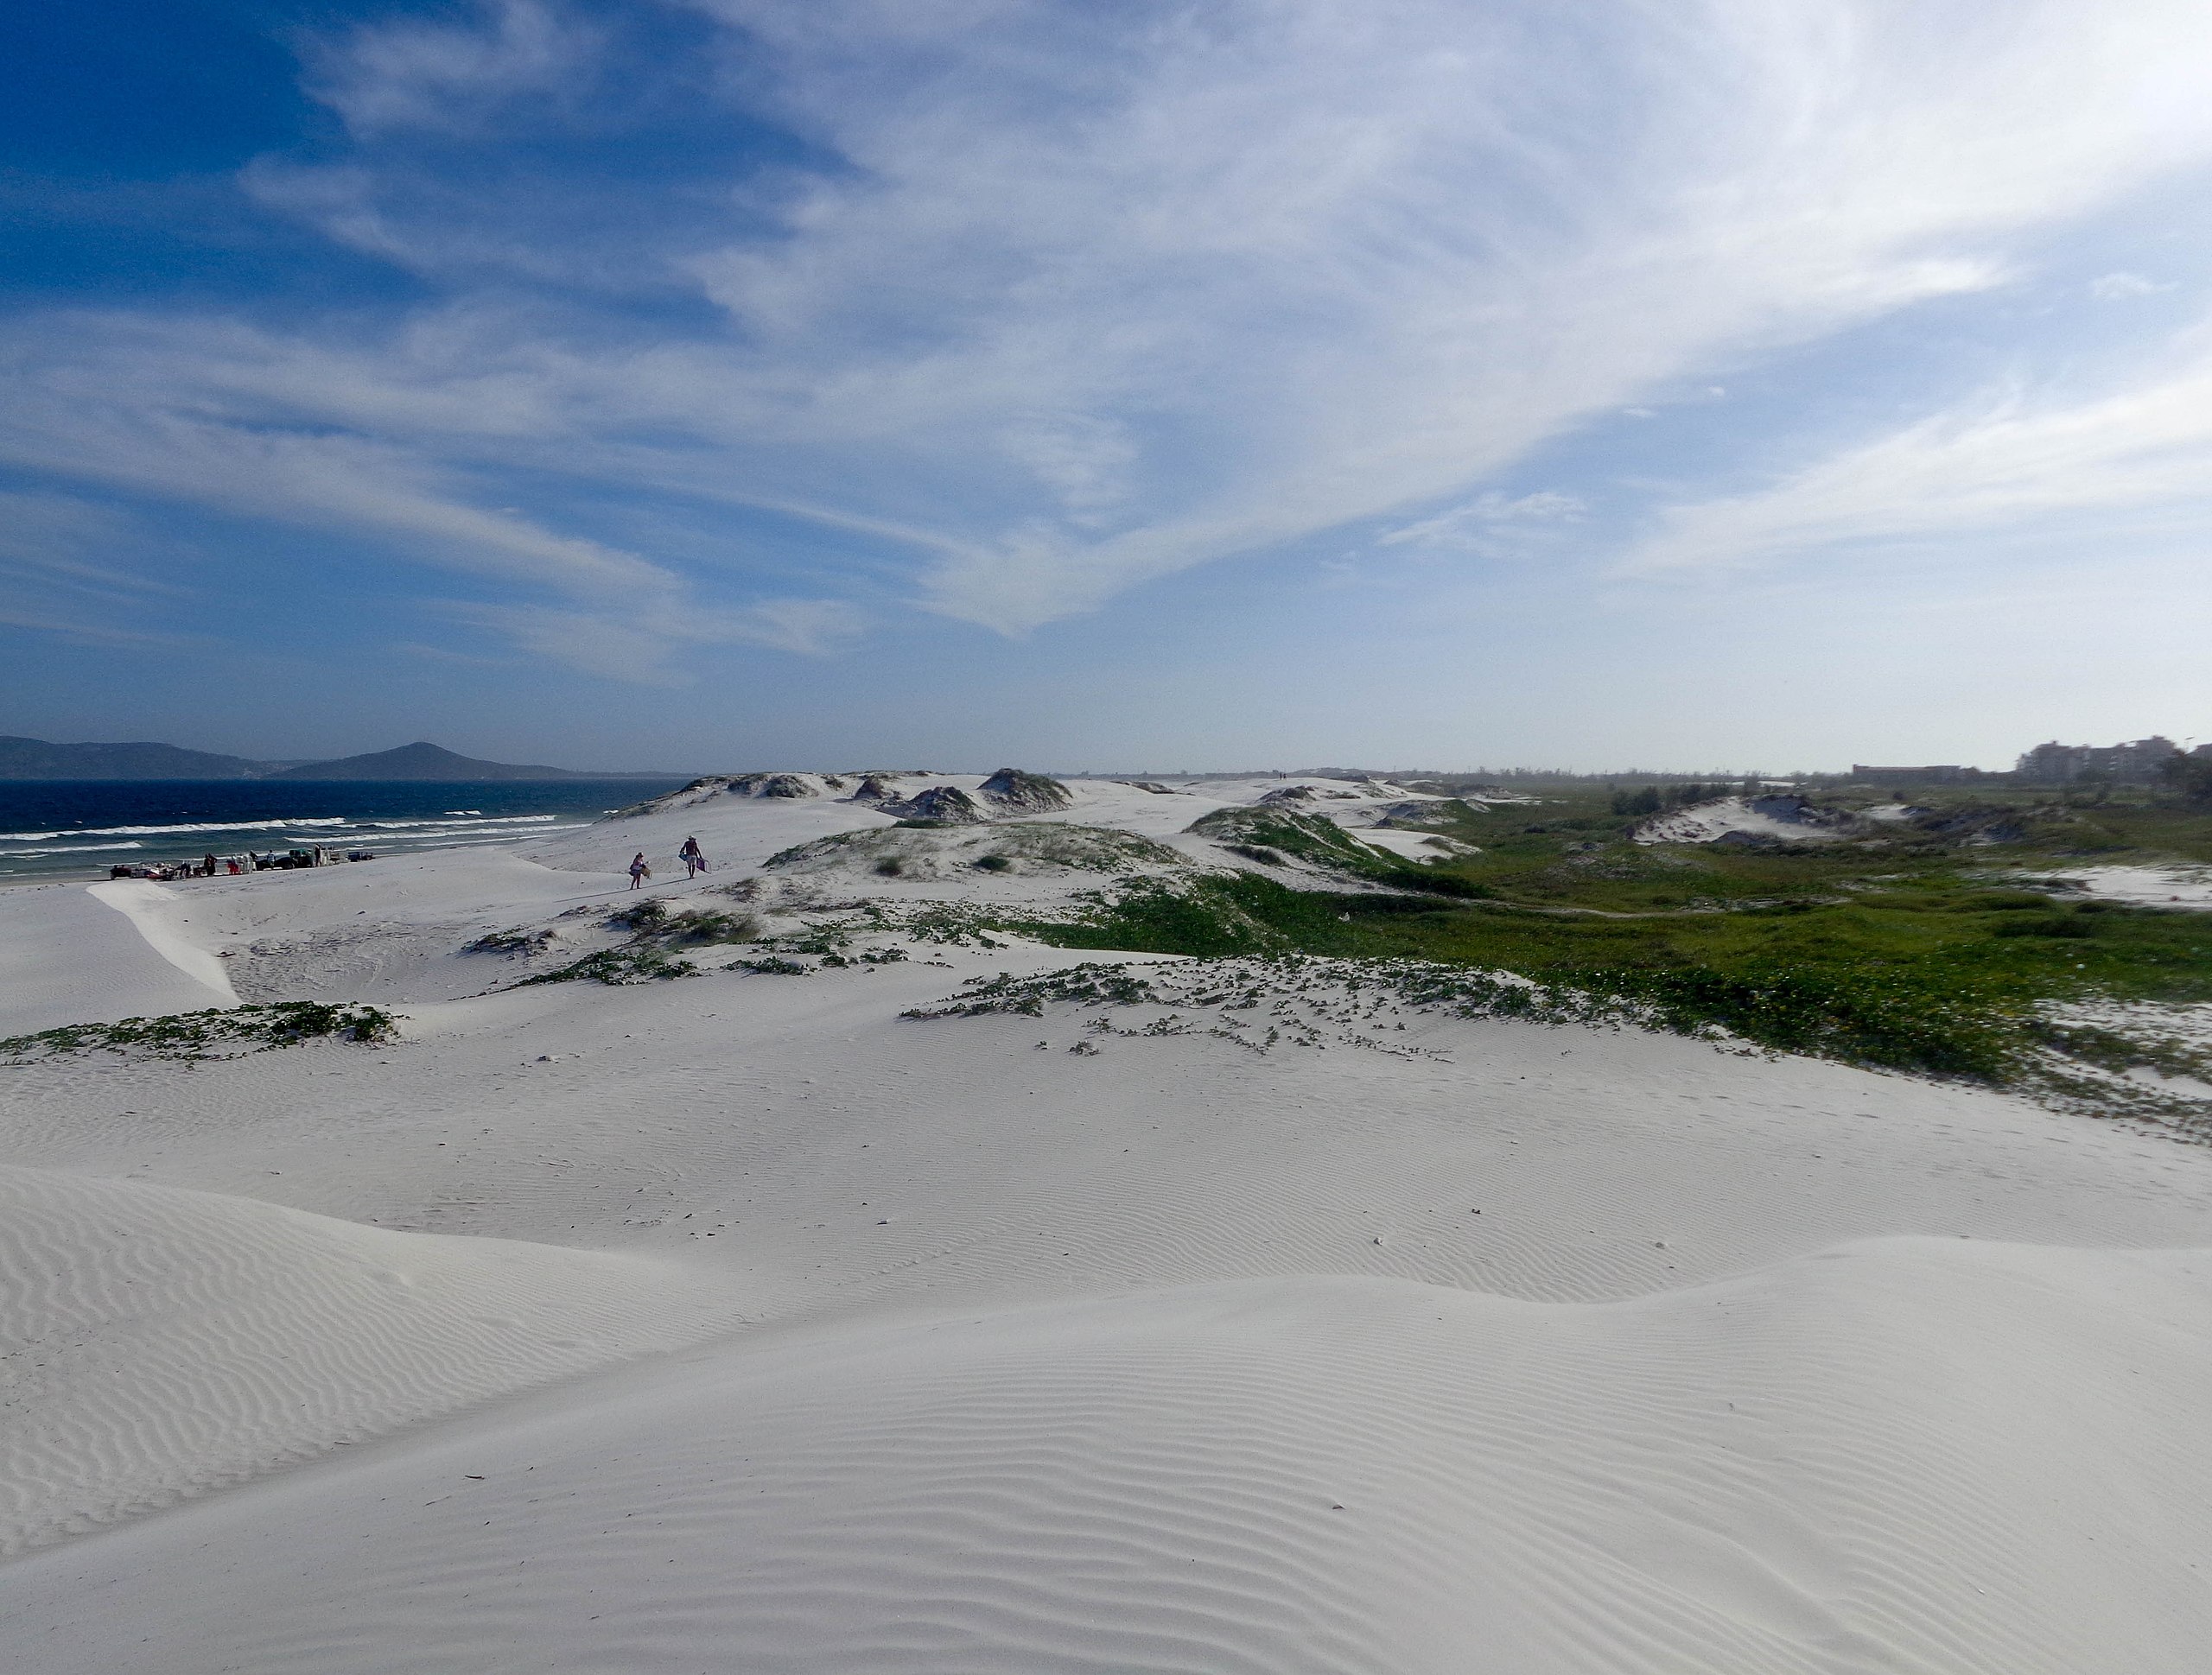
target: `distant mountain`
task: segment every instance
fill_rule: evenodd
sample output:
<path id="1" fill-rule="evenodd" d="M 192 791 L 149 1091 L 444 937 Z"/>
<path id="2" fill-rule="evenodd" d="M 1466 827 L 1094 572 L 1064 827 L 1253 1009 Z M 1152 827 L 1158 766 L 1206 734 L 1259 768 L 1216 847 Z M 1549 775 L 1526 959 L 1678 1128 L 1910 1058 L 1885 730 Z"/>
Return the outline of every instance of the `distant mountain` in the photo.
<path id="1" fill-rule="evenodd" d="M 0 736 L 0 780 L 210 780 L 258 777 L 288 767 L 286 763 L 257 761 L 230 755 L 194 751 L 154 742 L 60 744 L 24 737 Z"/>
<path id="2" fill-rule="evenodd" d="M 429 743 L 420 741 L 395 749 L 289 767 L 268 777 L 288 781 L 418 782 L 471 783 L 474 782 L 569 780 L 643 777 L 582 772 L 536 765 L 512 765 L 467 758 Z"/>
<path id="3" fill-rule="evenodd" d="M 257 760 L 150 742 L 60 744 L 30 738 L 0 735 L 0 781 L 274 779 L 300 781 L 466 783 L 505 781 L 688 778 L 690 774 L 639 770 L 620 773 L 582 772 L 537 765 L 511 765 L 467 758 L 424 741 L 387 751 L 321 762 Z"/>

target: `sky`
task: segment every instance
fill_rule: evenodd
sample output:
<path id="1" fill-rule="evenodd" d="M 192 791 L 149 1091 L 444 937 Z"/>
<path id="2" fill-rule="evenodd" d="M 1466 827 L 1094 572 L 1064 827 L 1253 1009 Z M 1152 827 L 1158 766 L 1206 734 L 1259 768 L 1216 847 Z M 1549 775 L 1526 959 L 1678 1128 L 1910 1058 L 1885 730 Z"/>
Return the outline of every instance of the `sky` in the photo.
<path id="1" fill-rule="evenodd" d="M 610 769 L 881 765 L 1109 771 L 1288 765 L 1830 770 L 1857 761 L 1999 765 L 2039 741 L 2212 735 L 2212 8 L 2187 0 L 458 0 L 437 5 L 251 0 L 10 7 L 0 37 L 0 732 L 308 758 L 430 739 L 474 755 Z"/>

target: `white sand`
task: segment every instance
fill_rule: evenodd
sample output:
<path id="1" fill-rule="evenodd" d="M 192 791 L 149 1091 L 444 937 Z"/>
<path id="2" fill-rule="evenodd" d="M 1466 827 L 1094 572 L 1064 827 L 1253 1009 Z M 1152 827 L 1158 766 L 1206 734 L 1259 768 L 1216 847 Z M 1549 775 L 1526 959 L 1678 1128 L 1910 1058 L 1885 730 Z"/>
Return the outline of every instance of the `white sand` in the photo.
<path id="1" fill-rule="evenodd" d="M 140 880 L 117 880 L 89 886 L 85 893 L 128 917 L 148 947 L 169 964 L 207 990 L 214 1005 L 238 1005 L 237 997 L 219 956 L 193 941 L 183 929 L 190 918 L 180 897 L 160 884 Z"/>
<path id="2" fill-rule="evenodd" d="M 196 1066 L 100 1056 L 0 1069 L 0 1508 L 23 1556 L 0 1570 L 0 1658 L 11 1671 L 955 1671 L 2069 1672 L 2196 1672 L 2212 1623 L 2212 1442 L 2201 1421 L 2212 1340 L 2212 1180 L 2196 1148 L 1999 1095 L 1643 1035 L 1338 1010 L 1326 1044 L 1255 1054 L 1216 1035 L 1095 1036 L 1086 1011 L 914 1022 L 898 1014 L 989 972 L 1049 970 L 1094 955 L 906 942 L 906 963 L 611 988 L 577 983 L 480 993 L 546 962 L 459 951 L 483 930 L 546 924 L 587 949 L 637 847 L 697 898 L 796 843 L 887 821 L 827 798 L 716 800 L 533 847 L 181 884 L 130 918 L 74 891 L 0 892 L 0 1033 L 99 990 L 68 953 L 86 924 L 145 923 L 221 963 L 240 993 L 409 997 L 407 1039 L 386 1050 L 318 1044 Z M 961 879 L 768 874 L 760 898 L 1052 899 L 1103 881 L 1037 868 Z M 1084 784 L 1060 822 L 1148 832 L 1200 866 L 1218 860 L 1180 828 L 1225 800 Z M 76 1015 L 120 1016 L 184 974 L 147 947 Z M 664 863 L 695 830 L 718 870 L 688 887 Z"/>
<path id="3" fill-rule="evenodd" d="M 729 1292 L 682 1267 L 631 1256 L 382 1231 L 246 1198 L 35 1170 L 0 1168 L 0 1289 L 15 1354 L 0 1443 L 0 1554 L 122 1517 L 494 1393 L 696 1337 L 734 1315 Z"/>
<path id="4" fill-rule="evenodd" d="M 73 1023 L 166 1014 L 230 1004 L 233 999 L 227 980 L 219 988 L 182 969 L 145 937 L 143 920 L 104 903 L 82 886 L 51 885 L 11 889 L 0 895 L 0 1037 Z M 219 971 L 220 962 L 198 949 Z"/>
<path id="5" fill-rule="evenodd" d="M 1850 834 L 1845 822 L 1833 827 L 1815 820 L 1791 817 L 1793 798 L 1783 797 L 1752 799 L 1728 797 L 1675 809 L 1642 821 L 1634 829 L 1634 841 L 1643 844 L 1711 842 L 1734 834 L 1748 838 L 1767 838 L 1796 844 L 1837 841 Z"/>
<path id="6" fill-rule="evenodd" d="M 2139 905 L 2212 910 L 2212 869 L 2189 866 L 2113 866 L 2066 869 L 2063 876 L 2088 896 Z"/>
<path id="7" fill-rule="evenodd" d="M 2212 1284 L 2201 1258 L 2111 1256 L 1924 1240 L 1856 1246 L 1709 1287 L 1608 1306 L 1535 1305 L 1372 1278 L 1268 1278 L 755 1343 L 597 1385 L 18 1566 L 10 1576 L 21 1638 L 54 1671 L 732 1670 L 1281 1671 L 2082 1672 L 2197 1671 L 2212 1456 L 2199 1424 Z"/>

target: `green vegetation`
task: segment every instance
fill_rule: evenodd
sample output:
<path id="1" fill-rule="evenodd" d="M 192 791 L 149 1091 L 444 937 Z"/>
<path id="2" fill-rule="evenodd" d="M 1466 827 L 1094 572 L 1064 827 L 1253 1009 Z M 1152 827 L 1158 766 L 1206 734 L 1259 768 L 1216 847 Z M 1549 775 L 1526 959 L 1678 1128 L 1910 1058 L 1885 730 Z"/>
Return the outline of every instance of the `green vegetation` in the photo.
<path id="1" fill-rule="evenodd" d="M 761 936 L 761 922 L 753 914 L 696 907 L 672 910 L 660 898 L 651 898 L 609 915 L 607 924 L 632 931 L 633 942 L 665 948 L 696 947 L 750 942 Z"/>
<path id="2" fill-rule="evenodd" d="M 1075 800 L 1066 785 L 1056 778 L 1007 767 L 988 777 L 979 788 L 982 795 L 999 805 L 1039 812 L 1070 808 Z"/>
<path id="3" fill-rule="evenodd" d="M 990 872 L 1038 866 L 1109 873 L 1128 872 L 1146 866 L 1182 869 L 1187 865 L 1181 855 L 1149 838 L 1120 830 L 1058 822 L 1007 822 L 972 828 L 903 822 L 895 827 L 879 827 L 830 834 L 779 852 L 765 862 L 765 871 L 863 871 L 886 877 L 931 878 L 970 866 Z"/>
<path id="4" fill-rule="evenodd" d="M 2194 753 L 2187 757 L 2171 758 L 2161 768 L 2161 784 L 2187 808 L 2212 810 L 2212 758 Z"/>
<path id="5" fill-rule="evenodd" d="M 990 933 L 1007 929 L 1001 916 L 976 904 L 959 902 L 921 903 L 901 912 L 894 923 L 887 918 L 874 928 L 896 928 L 915 942 L 958 946 L 979 945 L 988 948 L 1001 946 Z"/>
<path id="6" fill-rule="evenodd" d="M 673 956 L 664 949 L 647 944 L 633 943 L 589 954 L 562 968 L 524 979 L 516 987 L 589 979 L 610 986 L 626 986 L 696 975 L 699 968 L 691 961 Z"/>
<path id="7" fill-rule="evenodd" d="M 839 968 L 878 966 L 887 964 L 906 962 L 909 957 L 903 949 L 893 948 L 864 951 L 850 955 L 839 952 L 830 952 L 821 958 L 820 964 L 823 968 Z"/>
<path id="8" fill-rule="evenodd" d="M 464 951 L 473 953 L 496 953 L 506 955 L 528 955 L 543 951 L 555 942 L 555 933 L 550 929 L 514 928 L 482 936 L 466 945 Z"/>
<path id="9" fill-rule="evenodd" d="M 1958 794 L 1844 841 L 1770 850 L 1636 845 L 1625 837 L 1637 814 L 1614 812 L 1611 790 L 1595 785 L 1541 803 L 1453 811 L 1437 828 L 1480 851 L 1414 868 L 1290 811 L 1235 809 L 1198 822 L 1219 841 L 1290 853 L 1398 893 L 1298 891 L 1259 873 L 1192 881 L 1145 881 L 1092 899 L 1075 919 L 1001 924 L 1058 946 L 1211 956 L 1303 955 L 1422 962 L 1512 973 L 1554 999 L 1571 992 L 1634 1009 L 1644 1021 L 1690 1032 L 1717 1027 L 1757 1045 L 1867 1065 L 2026 1087 L 2063 1082 L 2065 1062 L 2107 1069 L 2137 1065 L 2212 1080 L 2202 1052 L 2050 1024 L 2053 1006 L 2087 1001 L 2183 1003 L 2212 1000 L 2212 914 L 2082 900 L 2063 885 L 2066 865 L 2212 860 L 2212 818 L 2168 798 L 2049 800 L 2026 808 L 1987 795 Z"/>
<path id="10" fill-rule="evenodd" d="M 1287 864 L 1287 858 L 1280 852 L 1262 846 L 1238 843 L 1231 843 L 1223 846 L 1231 853 L 1269 867 L 1281 867 Z"/>
<path id="11" fill-rule="evenodd" d="M 754 942 L 761 937 L 763 924 L 753 914 L 699 907 L 672 909 L 661 898 L 649 897 L 610 913 L 606 922 L 609 927 L 631 931 L 628 942 L 588 954 L 564 966 L 524 979 L 517 987 L 588 980 L 612 986 L 626 986 L 696 975 L 697 965 L 679 956 L 676 950 Z"/>
<path id="12" fill-rule="evenodd" d="M 1610 810 L 1613 815 L 1638 817 L 1728 796 L 1738 789 L 1728 783 L 1694 783 L 1645 786 L 1631 790 L 1617 790 L 1611 795 Z"/>
<path id="13" fill-rule="evenodd" d="M 101 1050 L 136 1053 L 156 1057 L 194 1060 L 235 1056 L 324 1039 L 372 1045 L 388 1042 L 396 1036 L 396 1022 L 389 1013 L 368 1006 L 292 1001 L 108 1023 L 71 1025 L 0 1040 L 0 1059 L 20 1063 L 42 1057 Z"/>
<path id="14" fill-rule="evenodd" d="M 1451 841 L 1433 861 L 1413 862 L 1289 803 L 1220 809 L 1190 828 L 1249 871 L 1206 873 L 1173 851 L 1128 833 L 1047 823 L 869 829 L 804 844 L 772 860 L 915 879 L 1065 866 L 1098 872 L 1101 887 L 1061 908 L 995 908 L 976 901 L 842 906 L 861 917 L 770 940 L 737 968 L 795 974 L 891 957 L 854 952 L 853 935 L 899 929 L 917 942 L 996 946 L 993 937 L 1020 934 L 1062 948 L 1197 955 L 1214 970 L 1289 967 L 1382 974 L 1404 1003 L 1554 1021 L 1624 1021 L 1874 1067 L 2019 1088 L 2087 1108 L 2157 1115 L 2212 1133 L 2212 1052 L 2164 1006 L 2212 1002 L 2212 914 L 2088 899 L 2069 875 L 2102 865 L 2212 864 L 2212 798 L 2185 776 L 2156 788 L 1832 787 L 1773 798 L 1783 832 L 1802 813 L 1802 835 L 1745 844 L 1638 844 L 1630 834 L 1652 814 L 1760 789 L 1731 783 L 1545 782 L 1534 802 L 1439 802 L 1395 822 Z M 628 983 L 690 973 L 677 949 L 738 936 L 747 914 L 721 926 L 642 903 L 624 910 L 631 942 L 554 974 Z M 965 999 L 990 1011 L 1046 1004 L 1052 993 L 1019 987 Z M 1208 1025 L 1252 1045 L 1229 1018 Z"/>

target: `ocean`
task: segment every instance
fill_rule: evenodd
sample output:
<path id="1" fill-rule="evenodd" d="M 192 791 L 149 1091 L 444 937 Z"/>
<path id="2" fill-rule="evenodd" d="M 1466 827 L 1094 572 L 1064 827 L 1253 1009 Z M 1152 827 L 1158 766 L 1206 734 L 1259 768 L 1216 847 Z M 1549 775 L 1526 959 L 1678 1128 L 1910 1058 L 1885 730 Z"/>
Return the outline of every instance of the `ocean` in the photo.
<path id="1" fill-rule="evenodd" d="M 680 787 L 680 778 L 626 780 L 449 784 L 236 781 L 0 781 L 0 885 L 106 878 L 112 866 L 150 864 L 313 846 L 388 854 L 454 846 L 513 843 L 589 822 L 614 809 Z"/>

